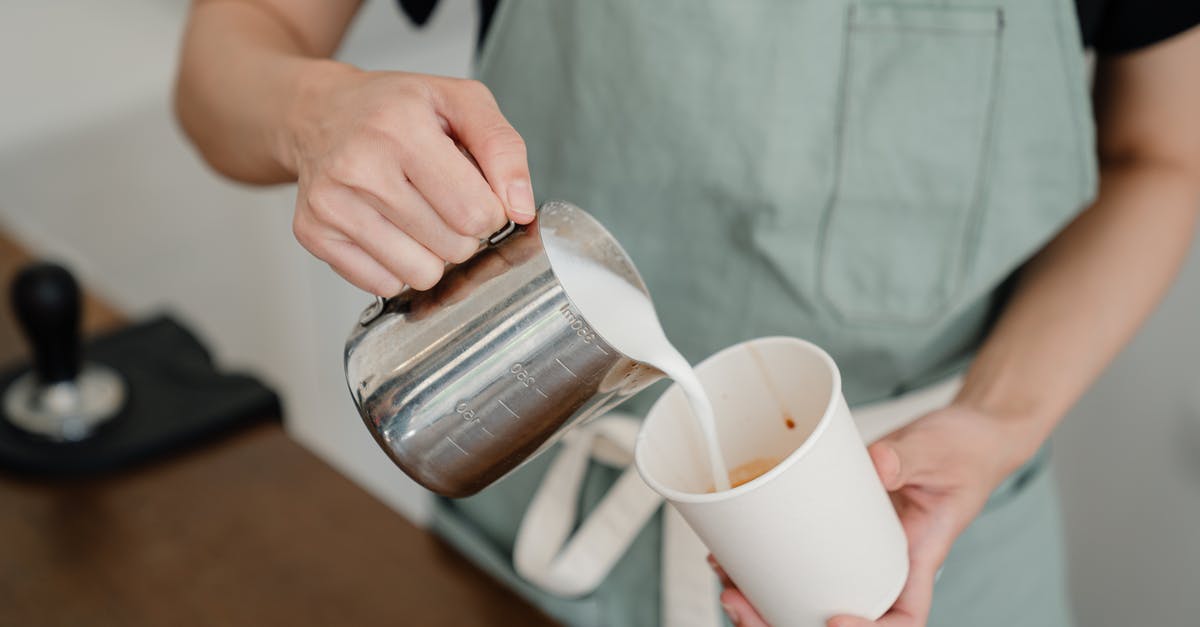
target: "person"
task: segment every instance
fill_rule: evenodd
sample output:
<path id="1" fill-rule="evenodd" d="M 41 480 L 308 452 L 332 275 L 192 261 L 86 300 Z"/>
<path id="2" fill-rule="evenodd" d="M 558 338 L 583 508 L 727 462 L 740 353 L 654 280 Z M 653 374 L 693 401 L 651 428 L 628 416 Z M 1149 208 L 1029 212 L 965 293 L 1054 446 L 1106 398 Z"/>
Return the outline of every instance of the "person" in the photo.
<path id="1" fill-rule="evenodd" d="M 463 261 L 508 220 L 529 223 L 538 197 L 571 199 L 606 223 L 642 270 L 668 333 L 691 361 L 742 340 L 763 335 L 801 336 L 827 349 L 840 366 L 851 405 L 888 398 L 963 373 L 955 399 L 870 446 L 871 457 L 898 510 L 909 540 L 911 575 L 894 607 L 874 625 L 1069 625 L 1060 523 L 1044 443 L 1054 427 L 1162 298 L 1188 250 L 1200 205 L 1200 22 L 1197 3 L 1090 0 L 918 2 L 686 3 L 625 0 L 484 0 L 476 81 L 393 71 L 367 72 L 330 59 L 359 5 L 355 0 L 196 0 L 190 14 L 178 75 L 176 110 L 184 129 L 213 169 L 249 183 L 299 182 L 292 229 L 298 242 L 352 284 L 379 296 L 436 285 L 446 264 Z M 573 624 L 657 624 L 659 538 L 655 524 L 645 529 L 599 589 L 582 599 L 554 599 L 515 577 L 509 556 L 515 527 L 546 464 L 541 458 L 476 498 L 440 502 L 434 526 L 489 569 L 560 619 Z M 746 600 L 728 580 L 720 601 L 736 625 L 762 624 Z M 612 470 L 597 466 L 588 475 L 580 507 L 588 508 L 613 479 Z M 404 7 L 423 20 L 435 2 L 409 0 Z M 1089 88 L 1085 46 L 1096 49 L 1094 88 Z M 838 627 L 873 624 L 857 616 L 830 619 Z"/>

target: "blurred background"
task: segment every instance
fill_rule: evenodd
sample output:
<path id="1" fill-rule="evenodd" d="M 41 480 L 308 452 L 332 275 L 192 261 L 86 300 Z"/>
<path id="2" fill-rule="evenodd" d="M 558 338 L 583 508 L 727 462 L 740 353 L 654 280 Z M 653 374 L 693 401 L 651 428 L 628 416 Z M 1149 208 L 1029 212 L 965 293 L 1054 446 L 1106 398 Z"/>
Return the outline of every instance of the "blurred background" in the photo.
<path id="1" fill-rule="evenodd" d="M 290 227 L 294 188 L 253 189 L 230 184 L 208 171 L 182 137 L 170 113 L 170 93 L 178 43 L 188 4 L 182 0 L 5 0 L 0 9 L 0 231 L 37 255 L 66 260 L 86 287 L 134 319 L 165 308 L 189 323 L 208 343 L 222 365 L 255 373 L 282 396 L 286 433 L 402 515 L 420 524 L 429 512 L 424 495 L 382 455 L 360 423 L 344 387 L 340 353 L 346 332 L 368 300 L 296 245 Z M 1074 602 L 1080 626 L 1191 625 L 1200 614 L 1200 371 L 1200 256 L 1193 253 L 1172 293 L 1144 329 L 1064 423 L 1054 440 L 1057 471 L 1065 506 Z M 415 31 L 390 0 L 369 0 L 339 56 L 361 66 L 457 75 L 468 74 L 476 23 L 475 0 L 446 0 L 425 29 Z"/>

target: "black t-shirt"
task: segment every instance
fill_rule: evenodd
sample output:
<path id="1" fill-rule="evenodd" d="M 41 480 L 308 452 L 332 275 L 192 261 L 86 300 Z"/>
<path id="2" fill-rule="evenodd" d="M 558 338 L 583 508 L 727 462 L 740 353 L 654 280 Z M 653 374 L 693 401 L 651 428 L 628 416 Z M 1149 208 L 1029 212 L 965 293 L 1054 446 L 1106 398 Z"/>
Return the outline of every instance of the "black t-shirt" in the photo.
<path id="1" fill-rule="evenodd" d="M 1191 28 L 1200 22 L 1200 3 L 1195 0 L 1075 0 L 1084 46 L 1102 53 L 1117 53 L 1130 51 L 1161 41 Z"/>
<path id="2" fill-rule="evenodd" d="M 1102 53 L 1117 53 L 1131 51 L 1171 37 L 1200 23 L 1200 0 L 1075 0 L 1084 46 Z M 439 0 L 398 0 L 404 11 L 418 25 L 425 23 Z M 479 42 L 483 40 L 499 0 L 478 0 L 481 12 Z"/>

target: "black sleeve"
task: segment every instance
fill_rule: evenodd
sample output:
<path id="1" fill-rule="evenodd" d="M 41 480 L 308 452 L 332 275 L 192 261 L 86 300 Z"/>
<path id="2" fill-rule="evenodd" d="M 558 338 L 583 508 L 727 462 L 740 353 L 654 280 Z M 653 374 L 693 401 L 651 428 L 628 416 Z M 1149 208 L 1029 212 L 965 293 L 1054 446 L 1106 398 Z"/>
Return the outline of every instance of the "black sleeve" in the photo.
<path id="1" fill-rule="evenodd" d="M 1200 0 L 1076 0 L 1077 8 L 1084 45 L 1103 53 L 1118 53 L 1131 51 L 1166 39 L 1200 24 Z"/>
<path id="2" fill-rule="evenodd" d="M 403 11 L 416 25 L 421 26 L 425 24 L 436 7 L 438 0 L 399 0 L 399 4 Z"/>
<path id="3" fill-rule="evenodd" d="M 412 22 L 418 26 L 423 26 L 427 21 L 438 4 L 438 0 L 398 0 L 400 7 Z M 497 4 L 499 0 L 479 0 L 480 16 L 477 44 L 481 45 L 485 37 Z"/>

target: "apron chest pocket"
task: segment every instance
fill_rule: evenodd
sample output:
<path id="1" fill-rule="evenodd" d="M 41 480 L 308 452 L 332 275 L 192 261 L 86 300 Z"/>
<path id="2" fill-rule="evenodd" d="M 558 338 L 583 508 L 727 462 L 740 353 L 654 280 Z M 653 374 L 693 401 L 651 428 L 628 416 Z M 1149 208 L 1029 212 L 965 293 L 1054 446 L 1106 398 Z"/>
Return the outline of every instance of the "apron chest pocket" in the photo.
<path id="1" fill-rule="evenodd" d="M 980 219 L 999 73 L 1002 14 L 999 9 L 893 4 L 849 7 L 842 64 L 835 184 L 821 221 L 818 260 L 818 292 L 840 317 L 854 322 L 918 324 L 934 322 L 952 308 L 964 290 Z"/>

